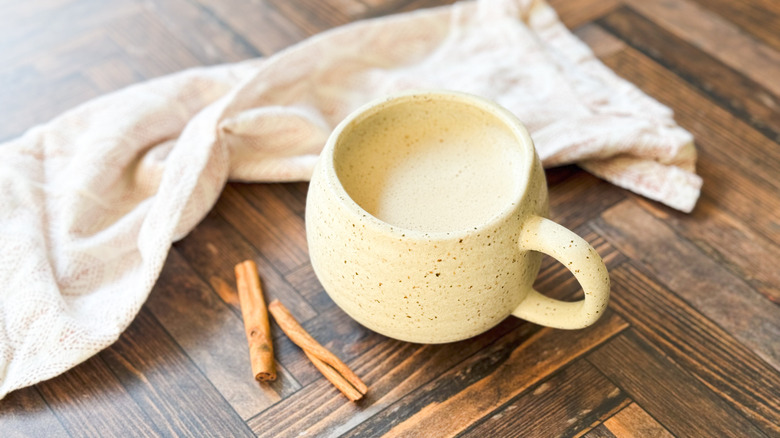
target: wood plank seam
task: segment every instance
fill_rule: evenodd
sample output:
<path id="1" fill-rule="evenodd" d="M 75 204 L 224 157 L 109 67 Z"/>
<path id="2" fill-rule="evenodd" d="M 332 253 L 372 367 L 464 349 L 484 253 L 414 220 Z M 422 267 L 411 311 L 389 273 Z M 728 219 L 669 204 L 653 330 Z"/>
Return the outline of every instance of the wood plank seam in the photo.
<path id="1" fill-rule="evenodd" d="M 739 435 L 734 434 L 734 430 L 720 430 L 723 436 L 754 436 L 769 437 L 760 428 L 739 410 L 732 406 L 718 394 L 702 383 L 696 375 L 667 355 L 657 346 L 641 333 L 634 329 L 622 331 L 621 336 L 612 338 L 617 344 L 631 338 L 638 340 L 640 344 L 631 344 L 635 348 L 641 350 L 645 355 L 652 356 L 652 360 L 656 362 L 665 361 L 670 366 L 669 371 L 673 377 L 680 377 L 687 378 L 686 383 L 693 383 L 689 389 L 695 392 L 706 392 L 707 398 L 700 401 L 711 405 L 721 403 L 723 408 L 731 408 L 729 413 L 722 412 L 723 415 L 728 415 L 729 424 L 735 425 L 733 419 L 738 418 L 742 420 L 742 426 L 752 426 L 753 430 L 742 430 Z M 603 343 L 584 357 L 584 358 L 605 375 L 609 381 L 623 391 L 641 407 L 640 401 L 644 398 L 641 389 L 633 390 L 626 385 L 622 385 L 606 373 L 599 362 L 604 362 L 598 356 L 605 350 L 619 347 L 614 347 L 609 343 Z M 666 429 L 675 434 L 674 428 L 669 422 L 661 421 L 652 411 L 644 408 L 645 412 Z M 685 415 L 685 412 L 673 412 L 669 415 Z M 688 392 L 676 395 L 679 397 L 688 396 Z M 651 364 L 650 367 L 659 367 L 660 363 Z M 661 403 L 667 402 L 656 399 L 651 400 Z M 700 425 L 709 423 L 701 423 L 699 419 L 695 419 Z M 721 418 L 720 422 L 722 426 L 725 419 Z M 703 385 L 697 389 L 696 384 Z M 713 422 L 710 427 L 716 427 Z"/>
<path id="2" fill-rule="evenodd" d="M 701 198 L 716 201 L 720 208 L 740 215 L 741 220 L 768 240 L 780 244 L 780 235 L 775 231 L 780 224 L 775 219 L 780 208 L 775 195 L 780 186 L 776 177 L 776 169 L 766 165 L 765 155 L 770 154 L 776 156 L 772 161 L 780 163 L 780 156 L 776 150 L 776 143 L 767 139 L 747 124 L 716 105 L 710 105 L 710 100 L 682 79 L 631 47 L 627 46 L 622 50 L 601 60 L 618 73 L 629 78 L 641 89 L 664 104 L 675 107 L 677 119 L 696 136 L 700 144 L 706 139 L 705 146 L 699 149 L 698 171 L 705 181 Z M 724 185 L 726 180 L 729 184 L 723 192 L 711 193 L 713 186 Z M 733 147 L 729 150 L 719 147 L 725 142 Z M 765 152 L 760 149 L 772 147 Z M 669 92 L 678 88 L 680 92 Z M 709 108 L 699 108 L 705 104 Z"/>
<path id="3" fill-rule="evenodd" d="M 641 404 L 640 404 L 630 396 L 630 392 L 626 390 L 623 386 L 619 385 L 613 378 L 602 371 L 599 367 L 594 364 L 592 364 L 601 375 L 612 384 L 617 387 L 622 391 L 629 395 L 631 402 L 636 404 L 641 407 Z M 591 430 L 606 422 L 606 421 L 620 413 L 623 409 L 627 408 L 630 403 L 624 406 L 619 410 L 615 412 L 609 417 L 605 418 L 598 424 L 593 425 Z M 647 414 L 663 427 L 668 429 L 661 421 L 652 414 L 643 408 Z M 596 352 L 600 349 L 607 345 L 607 341 L 592 351 L 591 354 Z M 591 363 L 585 355 L 584 359 L 590 363 Z"/>
<path id="4" fill-rule="evenodd" d="M 276 391 L 280 399 L 268 404 L 271 406 L 284 399 L 281 387 L 285 380 L 289 381 L 293 387 L 299 387 L 291 393 L 297 392 L 302 385 L 297 380 L 293 374 L 281 362 L 277 360 L 277 372 L 279 379 L 266 385 L 270 389 Z M 214 384 L 204 369 L 199 366 L 199 362 L 189 354 L 186 348 L 179 343 L 177 339 L 157 317 L 153 311 L 149 311 L 149 316 L 154 318 L 154 319 L 177 347 L 192 364 L 199 373 L 204 376 L 224 400 L 226 396 Z M 182 256 L 175 248 L 171 248 L 171 252 L 175 254 L 182 261 L 180 261 L 194 276 L 201 284 L 203 288 L 208 288 L 209 293 L 215 295 L 213 297 L 229 309 L 233 307 L 225 303 L 209 282 L 203 280 L 187 259 Z M 243 332 L 242 318 L 241 314 L 235 315 L 235 311 L 229 310 L 230 314 L 234 315 L 235 327 L 239 327 L 239 331 Z M 244 361 L 248 364 L 250 359 L 247 351 L 244 357 L 235 357 L 235 361 Z M 246 375 L 247 382 L 260 384 L 254 381 L 250 373 Z M 278 337 L 284 336 L 281 330 L 276 330 Z M 240 342 L 245 348 L 246 344 L 242 335 Z M 227 401 L 227 402 L 235 412 L 233 404 Z M 261 391 L 261 387 L 256 387 L 257 391 Z M 240 418 L 242 418 L 241 414 L 235 413 Z M 246 423 L 246 419 L 242 422 Z"/>
<path id="5" fill-rule="evenodd" d="M 625 272 L 635 271 L 660 288 L 667 291 L 668 299 L 659 294 L 657 302 L 677 300 L 683 302 L 680 313 L 686 313 L 682 306 L 688 306 L 689 311 L 697 316 L 704 323 L 722 330 L 723 335 L 711 330 L 702 330 L 699 336 L 695 321 L 691 322 L 683 314 L 669 315 L 670 320 L 680 322 L 681 327 L 666 327 L 661 317 L 655 316 L 662 329 L 651 330 L 628 311 L 632 307 L 630 302 L 622 303 L 618 301 L 612 308 L 627 321 L 655 347 L 662 352 L 671 360 L 687 371 L 734 408 L 742 413 L 751 423 L 764 430 L 780 431 L 780 426 L 775 423 L 780 417 L 780 410 L 776 410 L 779 403 L 767 396 L 761 388 L 751 388 L 750 384 L 740 384 L 738 379 L 731 377 L 727 366 L 710 365 L 686 351 L 699 347 L 710 362 L 718 362 L 727 365 L 729 356 L 742 357 L 739 361 L 742 365 L 744 378 L 754 381 L 754 376 L 773 372 L 774 368 L 761 357 L 756 354 L 712 320 L 698 311 L 679 296 L 662 285 L 652 273 L 632 262 L 628 262 Z M 623 279 L 614 283 L 619 291 L 638 291 L 643 290 L 638 278 L 628 283 L 624 270 L 617 271 L 616 277 Z M 641 309 L 635 313 L 652 315 L 654 311 L 650 309 Z M 687 346 L 679 343 L 685 338 L 691 338 Z M 773 385 L 771 377 L 765 377 L 765 384 Z M 672 333 L 676 330 L 682 334 L 675 340 Z M 735 351 L 729 341 L 745 351 Z M 648 338 L 653 335 L 659 336 L 654 342 Z M 740 393 L 742 385 L 749 394 Z M 722 350 L 722 354 L 713 353 L 713 349 Z M 711 335 L 714 339 L 708 342 L 707 335 Z M 637 300 L 642 300 L 637 292 Z M 773 373 L 764 375 L 775 377 Z"/>
<path id="6" fill-rule="evenodd" d="M 440 374 L 444 374 L 458 367 L 459 365 L 477 355 L 482 353 L 483 350 L 493 345 L 510 333 L 506 333 L 483 346 L 481 349 L 463 357 L 459 360 L 453 363 L 448 367 L 443 369 Z M 372 417 L 380 414 L 389 409 L 399 400 L 418 389 L 432 382 L 439 377 L 434 375 L 428 379 L 421 382 L 415 387 L 410 389 L 409 392 L 384 408 L 374 413 Z M 370 362 L 357 366 L 350 361 L 346 363 L 351 367 L 360 375 L 367 375 L 370 369 L 365 369 Z M 267 408 L 259 412 L 254 416 L 246 420 L 249 423 L 263 415 L 266 411 L 270 410 L 273 406 L 268 406 Z M 305 386 L 303 386 L 296 392 L 321 384 L 322 379 L 318 379 Z M 353 429 L 351 428 L 343 433 L 347 433 Z M 543 328 L 539 326 L 537 332 Z M 355 427 L 360 426 L 355 424 Z"/>
<path id="7" fill-rule="evenodd" d="M 356 21 L 370 19 L 396 13 L 400 9 L 406 8 L 417 0 L 397 0 L 395 1 L 387 1 L 381 6 L 374 6 L 368 5 L 366 12 L 360 16 L 356 17 Z M 366 5 L 366 2 L 362 1 L 360 2 Z"/>
<path id="8" fill-rule="evenodd" d="M 240 422 L 246 425 L 246 422 L 242 419 L 240 415 L 233 407 L 229 400 L 226 399 L 224 395 L 213 383 L 204 372 L 198 364 L 176 340 L 173 336 L 154 314 L 153 312 L 149 311 L 148 316 L 169 339 L 170 343 L 178 350 L 182 357 L 189 361 L 190 365 L 199 373 L 211 388 L 216 395 L 222 399 L 227 406 L 229 406 L 232 413 Z M 110 372 L 116 377 L 118 382 L 126 389 L 130 397 L 139 405 L 139 409 L 144 410 L 142 406 L 136 401 L 135 392 L 130 390 L 125 384 L 120 377 L 110 365 L 106 363 L 102 356 L 104 353 L 102 352 L 97 355 L 103 361 Z M 157 429 L 156 424 L 150 420 L 150 424 Z M 158 430 L 160 436 L 164 435 Z M 251 375 L 247 378 L 251 379 Z"/>
<path id="9" fill-rule="evenodd" d="M 240 239 L 253 249 L 253 254 L 247 254 L 246 257 L 249 258 L 260 259 L 261 262 L 267 264 L 268 268 L 274 270 L 284 282 L 288 284 L 292 289 L 296 289 L 286 279 L 284 275 L 278 270 L 274 264 L 270 263 L 260 251 L 256 247 L 246 240 L 245 236 L 235 229 L 231 223 L 226 220 L 224 221 L 226 226 L 231 228 Z M 240 319 L 242 319 L 241 310 L 237 308 L 224 300 L 214 288 L 209 279 L 203 277 L 200 271 L 193 268 L 188 258 L 184 254 L 180 254 L 198 278 L 211 289 L 212 292 Z M 277 330 L 277 335 L 273 337 L 275 338 L 282 335 L 281 330 Z M 218 216 L 222 217 L 221 213 L 215 212 Z M 264 279 L 260 277 L 261 285 Z M 305 297 L 301 296 L 302 299 L 306 300 Z"/>
<path id="10" fill-rule="evenodd" d="M 40 383 L 33 386 L 32 388 L 36 391 L 46 407 L 50 410 L 57 421 L 65 432 L 69 437 L 73 437 L 73 435 L 68 429 L 60 416 L 56 411 L 50 404 L 44 395 L 39 389 Z"/>
<path id="11" fill-rule="evenodd" d="M 154 430 L 161 437 L 161 432 L 155 423 L 149 417 L 147 413 L 139 404 L 123 384 L 116 374 L 100 355 L 96 355 L 86 361 L 97 361 L 101 363 L 106 372 L 113 376 L 117 383 L 122 389 L 127 397 L 138 410 L 137 415 L 142 415 L 145 420 L 142 426 Z M 72 423 L 65 420 L 61 411 L 51 404 L 46 395 L 40 388 L 43 385 L 54 385 L 53 381 L 58 377 L 37 384 L 36 386 L 42 398 L 46 404 L 52 411 L 69 436 L 73 436 L 71 429 Z"/>
<path id="12" fill-rule="evenodd" d="M 730 330 L 701 311 L 694 302 L 675 292 L 676 297 L 708 319 L 716 326 L 725 332 L 729 333 L 747 349 L 755 353 L 772 368 L 776 368 L 765 357 L 761 356 L 762 351 L 757 351 L 749 345 L 746 344 L 739 336 L 735 336 Z M 674 236 L 676 242 L 681 242 L 683 246 L 686 246 L 696 253 L 697 258 L 701 257 L 716 265 L 720 266 L 717 261 L 712 258 L 684 236 L 679 234 L 675 228 L 671 227 L 666 227 Z M 750 292 L 751 296 L 758 300 L 765 301 L 771 308 L 775 307 L 774 303 L 768 299 L 742 277 L 727 271 L 732 278 L 734 283 L 740 285 L 742 289 Z M 650 278 L 658 284 L 668 288 L 672 289 L 666 282 L 646 270 L 643 265 L 642 272 L 647 274 Z M 600 235 L 604 236 L 608 234 L 596 220 L 591 225 L 594 230 Z"/>
<path id="13" fill-rule="evenodd" d="M 576 362 L 584 359 L 580 357 L 560 367 L 554 372 L 525 390 L 516 395 L 486 414 L 478 420 L 469 425 L 468 427 L 456 435 L 458 437 L 466 436 L 491 418 L 494 414 L 503 410 L 515 403 L 517 400 L 522 398 L 537 391 L 551 380 L 556 378 L 563 372 L 573 367 Z M 583 428 L 574 435 L 579 436 L 594 428 L 619 412 L 633 401 L 627 398 L 618 405 L 619 407 L 611 411 L 609 416 L 587 425 L 579 424 L 579 426 Z M 601 371 L 593 367 L 595 371 L 602 375 Z M 575 426 L 575 422 L 570 428 Z"/>
<path id="14" fill-rule="evenodd" d="M 730 22 L 745 33 L 750 34 L 756 39 L 768 45 L 780 50 L 780 11 L 777 7 L 778 3 L 773 0 L 755 2 L 751 4 L 741 1 L 725 0 L 693 0 L 697 3 Z M 743 17 L 746 13 L 749 17 Z"/>
<path id="15" fill-rule="evenodd" d="M 229 33 L 231 36 L 239 45 L 250 53 L 255 55 L 256 57 L 260 57 L 268 55 L 263 53 L 256 47 L 247 40 L 244 36 L 222 19 L 210 8 L 196 1 L 190 0 L 185 0 L 195 8 L 204 13 L 214 22 L 220 27 Z"/>
<path id="16" fill-rule="evenodd" d="M 595 23 L 602 29 L 613 35 L 684 80 L 709 98 L 715 104 L 744 121 L 767 138 L 776 142 L 780 140 L 780 131 L 774 129 L 759 121 L 746 109 L 742 105 L 738 105 L 732 100 L 718 94 L 712 87 L 702 83 L 697 77 L 680 69 L 658 52 L 623 34 L 609 21 L 609 15 L 596 20 Z M 680 38 L 672 36 L 682 44 L 698 51 L 702 57 L 706 57 L 725 71 L 729 72 L 751 87 L 764 92 L 766 96 L 772 96 L 771 92 L 753 80 L 732 67 L 724 63 L 705 52 L 699 50 Z M 649 22 L 661 32 L 669 35 L 673 35 L 630 6 L 624 4 L 614 12 L 617 13 L 629 13 L 640 17 Z"/>
<path id="17" fill-rule="evenodd" d="M 414 404 L 414 394 L 424 389 L 427 385 L 439 381 L 450 372 L 455 372 L 462 364 L 473 362 L 481 365 L 481 360 L 477 358 L 492 346 L 502 343 L 516 335 L 517 330 L 513 330 L 497 339 L 477 352 L 470 355 L 456 365 L 441 373 L 435 378 L 411 391 L 407 394 L 390 404 L 380 411 L 375 413 L 371 418 L 380 418 L 393 416 L 389 413 L 395 412 L 398 406 L 402 406 L 410 397 Z M 545 327 L 535 326 L 525 322 L 526 329 L 530 331 L 519 344 L 507 353 L 509 358 L 519 350 L 524 349 L 528 346 L 533 346 L 536 339 L 548 335 L 555 329 Z M 550 371 L 549 375 L 555 374 L 559 369 L 589 354 L 594 348 L 588 347 L 579 353 L 561 362 L 560 367 L 553 371 Z M 602 345 L 631 327 L 618 316 L 618 323 L 621 327 L 605 337 L 598 345 Z M 414 417 L 419 411 L 414 411 L 409 417 L 400 419 L 399 423 L 384 425 L 391 427 L 384 432 L 392 431 Z M 492 372 L 468 384 L 458 392 L 458 396 L 486 378 L 492 377 Z M 370 419 L 366 419 L 360 424 L 351 429 L 349 434 L 359 436 L 364 432 L 355 433 L 355 429 L 360 428 L 369 423 Z M 495 366 L 501 369 L 502 362 L 488 366 Z M 489 362 L 493 359 L 488 356 L 483 358 Z M 500 351 L 504 350 L 504 347 L 499 346 Z M 432 406 L 427 404 L 426 408 Z"/>

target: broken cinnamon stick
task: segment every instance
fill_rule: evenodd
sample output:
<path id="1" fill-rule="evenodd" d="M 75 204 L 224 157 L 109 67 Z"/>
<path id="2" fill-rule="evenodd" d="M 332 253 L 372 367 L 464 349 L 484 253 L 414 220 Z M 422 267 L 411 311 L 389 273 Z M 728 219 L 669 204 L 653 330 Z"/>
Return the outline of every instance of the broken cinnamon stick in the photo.
<path id="1" fill-rule="evenodd" d="M 272 381 L 276 379 L 276 373 L 269 319 L 266 305 L 263 296 L 256 264 L 251 259 L 235 265 L 235 272 L 240 305 L 248 342 L 252 371 L 255 379 L 262 382 L 267 381 Z"/>
<path id="2" fill-rule="evenodd" d="M 292 342 L 299 346 L 323 375 L 351 401 L 357 401 L 368 391 L 367 386 L 341 360 L 311 337 L 294 318 L 286 307 L 279 300 L 275 300 L 269 304 L 269 310 L 280 327 Z"/>

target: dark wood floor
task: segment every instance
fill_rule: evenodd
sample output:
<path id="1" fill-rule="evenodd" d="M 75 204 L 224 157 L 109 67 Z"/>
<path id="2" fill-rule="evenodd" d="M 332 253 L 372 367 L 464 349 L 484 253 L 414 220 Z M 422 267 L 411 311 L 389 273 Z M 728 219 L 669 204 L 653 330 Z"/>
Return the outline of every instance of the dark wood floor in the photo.
<path id="1" fill-rule="evenodd" d="M 780 35 L 780 3 L 770 0 L 553 0 L 562 19 L 611 68 L 675 111 L 677 121 L 696 136 L 704 185 L 701 200 L 692 215 L 683 214 L 614 187 L 572 166 L 548 171 L 553 218 L 589 239 L 608 263 L 614 285 L 610 311 L 592 328 L 574 332 L 551 330 L 513 319 L 474 339 L 449 345 L 423 346 L 394 341 L 368 331 L 347 318 L 323 292 L 309 265 L 302 217 L 307 184 L 229 184 L 210 216 L 172 250 L 160 280 L 136 320 L 116 344 L 58 378 L 12 393 L 0 402 L 0 436 L 81 436 L 380 436 L 639 436 L 780 436 Z M 268 55 L 317 32 L 361 18 L 436 5 L 438 1 L 380 0 L 111 0 L 1 0 L 0 5 L 0 139 L 9 139 L 81 102 L 132 83 L 187 68 Z M 354 405 L 337 392 L 274 326 L 281 378 L 269 387 L 253 383 L 234 285 L 233 265 L 248 257 L 257 260 L 268 296 L 281 298 L 311 333 L 350 364 L 371 388 L 367 399 Z M 578 287 L 565 268 L 546 260 L 537 287 L 556 297 L 573 297 Z"/>

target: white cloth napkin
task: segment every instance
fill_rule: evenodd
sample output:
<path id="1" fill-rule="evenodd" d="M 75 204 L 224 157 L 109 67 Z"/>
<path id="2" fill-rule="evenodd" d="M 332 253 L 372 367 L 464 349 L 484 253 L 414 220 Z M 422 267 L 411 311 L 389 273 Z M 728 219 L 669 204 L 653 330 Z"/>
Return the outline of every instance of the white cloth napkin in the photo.
<path id="1" fill-rule="evenodd" d="M 236 64 L 194 69 L 127 88 L 86 103 L 0 147 L 0 395 L 60 374 L 114 342 L 138 312 L 157 279 L 172 241 L 182 238 L 208 213 L 227 180 L 278 181 L 307 180 L 330 130 L 353 109 L 375 97 L 407 89 L 453 89 L 489 97 L 515 113 L 528 126 L 545 167 L 575 162 L 602 178 L 683 211 L 693 209 L 702 181 L 694 174 L 695 152 L 691 135 L 673 122 L 672 112 L 611 72 L 560 23 L 553 10 L 541 1 L 483 0 L 354 23 L 313 37 L 274 56 Z"/>

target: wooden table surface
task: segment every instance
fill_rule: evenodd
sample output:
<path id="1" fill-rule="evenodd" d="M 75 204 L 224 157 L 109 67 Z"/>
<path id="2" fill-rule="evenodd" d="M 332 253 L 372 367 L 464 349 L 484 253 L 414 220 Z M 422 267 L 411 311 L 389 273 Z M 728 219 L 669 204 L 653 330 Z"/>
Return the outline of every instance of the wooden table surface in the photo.
<path id="1" fill-rule="evenodd" d="M 303 215 L 307 184 L 229 184 L 212 212 L 189 236 L 174 245 L 158 283 L 134 322 L 115 344 L 62 376 L 12 393 L 0 402 L 0 436 L 58 437 L 63 436 L 369 436 L 403 434 L 411 436 L 740 436 L 780 436 L 780 15 L 780 3 L 769 0 L 734 1 L 726 0 L 553 0 L 564 23 L 591 47 L 606 65 L 675 111 L 677 122 L 694 134 L 700 153 L 698 171 L 704 180 L 703 194 L 693 214 L 683 214 L 610 185 L 573 166 L 547 170 L 553 218 L 587 238 L 606 260 L 614 286 L 608 313 L 593 327 L 571 332 L 544 328 L 511 318 L 478 338 L 447 345 L 416 345 L 388 339 L 359 326 L 333 305 L 316 279 L 308 262 Z M 83 101 L 136 82 L 187 68 L 269 55 L 312 34 L 362 18 L 432 6 L 441 2 L 421 0 L 157 0 L 4 0 L 0 2 L 0 139 L 9 139 Z M 252 381 L 234 283 L 233 264 L 249 257 L 257 261 L 269 298 L 281 298 L 314 336 L 348 363 L 371 387 L 367 399 L 352 405 L 324 379 L 295 346 L 273 326 L 281 378 L 267 387 Z M 579 287 L 564 267 L 546 259 L 536 286 L 554 297 L 574 297 Z"/>

